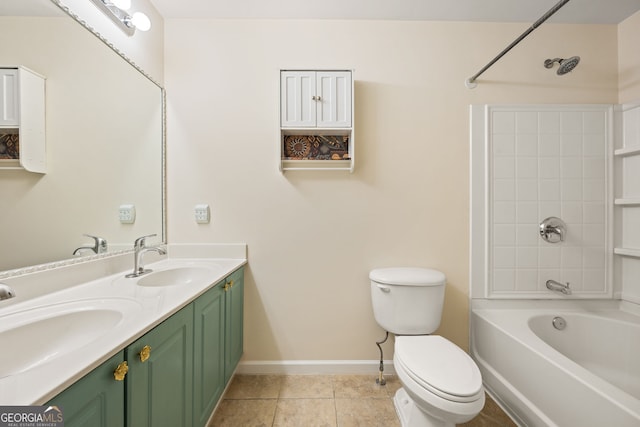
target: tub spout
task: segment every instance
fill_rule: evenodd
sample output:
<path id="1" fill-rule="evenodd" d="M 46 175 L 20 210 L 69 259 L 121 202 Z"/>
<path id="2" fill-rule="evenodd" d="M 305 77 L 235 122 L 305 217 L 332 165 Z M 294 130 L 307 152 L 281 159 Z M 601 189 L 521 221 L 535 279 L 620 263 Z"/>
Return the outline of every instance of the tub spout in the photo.
<path id="1" fill-rule="evenodd" d="M 0 300 L 10 299 L 11 298 L 15 297 L 15 291 L 9 286 L 3 283 L 0 283 Z"/>
<path id="2" fill-rule="evenodd" d="M 565 284 L 558 282 L 554 280 L 551 279 L 546 281 L 546 285 L 547 289 L 548 289 L 555 292 L 559 292 L 565 295 L 571 295 L 571 291 L 569 281 Z"/>

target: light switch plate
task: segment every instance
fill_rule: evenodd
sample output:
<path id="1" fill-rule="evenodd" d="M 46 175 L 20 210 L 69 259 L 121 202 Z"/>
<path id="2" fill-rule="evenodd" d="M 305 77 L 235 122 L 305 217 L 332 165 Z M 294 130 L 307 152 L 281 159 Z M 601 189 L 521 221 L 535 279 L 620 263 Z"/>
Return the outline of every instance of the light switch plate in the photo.
<path id="1" fill-rule="evenodd" d="M 197 223 L 202 224 L 206 224 L 210 222 L 210 209 L 208 204 L 197 204 L 194 209 L 195 213 L 195 218 Z"/>
<path id="2" fill-rule="evenodd" d="M 126 224 L 134 224 L 136 215 L 135 205 L 131 204 L 124 204 L 119 206 L 119 219 L 121 223 Z"/>

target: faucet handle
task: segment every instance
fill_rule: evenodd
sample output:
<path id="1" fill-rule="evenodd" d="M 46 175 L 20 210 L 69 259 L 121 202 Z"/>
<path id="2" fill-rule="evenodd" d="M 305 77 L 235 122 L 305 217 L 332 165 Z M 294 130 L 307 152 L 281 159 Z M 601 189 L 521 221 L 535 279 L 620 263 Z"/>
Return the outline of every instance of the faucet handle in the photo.
<path id="1" fill-rule="evenodd" d="M 556 217 L 548 217 L 542 221 L 539 225 L 539 229 L 540 235 L 544 240 L 550 243 L 558 243 L 564 241 L 567 227 L 565 222 L 561 219 Z"/>
<path id="2" fill-rule="evenodd" d="M 82 234 L 85 236 L 94 239 L 94 252 L 97 254 L 103 253 L 107 252 L 108 245 L 107 244 L 107 240 L 101 237 L 87 234 Z"/>
<path id="3" fill-rule="evenodd" d="M 146 238 L 150 237 L 154 237 L 158 235 L 156 234 L 149 234 L 151 235 L 147 235 L 137 238 L 134 243 L 134 248 L 139 249 L 145 248 Z"/>

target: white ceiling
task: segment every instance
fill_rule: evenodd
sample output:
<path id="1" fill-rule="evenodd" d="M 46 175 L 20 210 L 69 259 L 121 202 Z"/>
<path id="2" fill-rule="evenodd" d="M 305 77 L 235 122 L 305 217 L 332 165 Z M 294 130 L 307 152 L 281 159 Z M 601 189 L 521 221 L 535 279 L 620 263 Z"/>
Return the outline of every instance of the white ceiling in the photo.
<path id="1" fill-rule="evenodd" d="M 265 19 L 352 19 L 466 21 L 499 22 L 535 22 L 558 2 L 557 0 L 179 0 L 150 0 L 164 18 Z M 566 23 L 585 23 L 618 24 L 640 9 L 640 0 L 571 0 L 547 22 Z"/>
<path id="2" fill-rule="evenodd" d="M 357 19 L 457 21 L 506 22 L 522 22 L 533 23 L 556 4 L 558 0 L 178 0 L 150 0 L 164 18 L 260 19 Z M 640 10 L 640 0 L 571 0 L 547 21 L 549 22 L 564 23 L 584 23 L 617 24 Z M 49 15 L 60 16 L 64 14 L 49 0 L 0 0 L 0 15 L 13 16 L 44 16 Z"/>

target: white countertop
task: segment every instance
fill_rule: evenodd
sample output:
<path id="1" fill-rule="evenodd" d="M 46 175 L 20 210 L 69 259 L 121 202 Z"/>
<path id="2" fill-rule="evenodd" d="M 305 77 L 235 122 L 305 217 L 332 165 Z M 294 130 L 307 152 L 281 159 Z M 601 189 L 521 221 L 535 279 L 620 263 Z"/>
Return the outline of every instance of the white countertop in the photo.
<path id="1" fill-rule="evenodd" d="M 164 260 L 145 266 L 156 271 L 185 266 L 198 266 L 208 268 L 211 273 L 207 280 L 184 285 L 157 287 L 144 287 L 136 284 L 136 279 L 127 279 L 122 272 L 38 296 L 4 307 L 0 303 L 0 334 L 19 325 L 33 321 L 40 307 L 46 307 L 46 311 L 57 310 L 61 313 L 83 311 L 90 317 L 89 310 L 116 307 L 124 315 L 120 318 L 111 319 L 115 324 L 98 336 L 91 336 L 58 354 L 47 351 L 49 360 L 36 359 L 32 368 L 0 378 L 0 405 L 22 405 L 43 404 L 186 305 L 231 273 L 246 263 L 246 259 L 195 259 L 180 258 Z M 13 348 L 9 342 L 0 342 L 0 351 L 7 357 L 24 358 L 27 354 L 31 357 L 38 354 L 38 348 L 46 347 L 45 342 L 36 343 L 30 342 L 27 348 Z M 70 322 L 77 322 L 85 317 L 70 318 Z"/>

